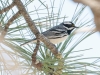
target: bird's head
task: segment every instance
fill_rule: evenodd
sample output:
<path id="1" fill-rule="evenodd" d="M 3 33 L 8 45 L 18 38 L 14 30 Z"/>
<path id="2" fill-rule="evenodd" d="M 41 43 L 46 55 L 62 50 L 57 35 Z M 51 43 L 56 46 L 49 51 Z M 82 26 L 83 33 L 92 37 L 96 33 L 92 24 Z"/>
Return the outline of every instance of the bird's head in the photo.
<path id="1" fill-rule="evenodd" d="M 77 27 L 74 25 L 75 24 L 70 21 L 65 21 L 62 23 L 64 27 L 68 30 L 73 30 L 75 28 L 80 28 L 78 27 Z"/>

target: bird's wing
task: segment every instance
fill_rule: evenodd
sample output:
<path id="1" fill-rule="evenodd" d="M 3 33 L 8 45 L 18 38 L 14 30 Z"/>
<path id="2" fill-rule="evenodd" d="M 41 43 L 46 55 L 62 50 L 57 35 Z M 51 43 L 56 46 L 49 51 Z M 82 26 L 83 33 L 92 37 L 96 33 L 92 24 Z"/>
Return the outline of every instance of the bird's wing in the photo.
<path id="1" fill-rule="evenodd" d="M 67 31 L 66 30 L 58 29 L 52 29 L 47 31 L 46 31 L 42 33 L 42 34 L 48 38 L 49 39 L 54 39 L 52 38 L 56 39 L 54 38 L 59 38 L 67 35 Z"/>
<path id="2" fill-rule="evenodd" d="M 41 33 L 42 34 L 49 39 L 54 39 L 63 37 L 69 35 L 67 34 L 67 30 L 65 30 L 62 26 L 58 25 L 60 26 L 56 26 L 46 31 Z M 20 46 L 22 46 L 35 41 L 36 43 L 36 38 L 31 40 L 27 42 L 25 42 L 25 43 Z"/>

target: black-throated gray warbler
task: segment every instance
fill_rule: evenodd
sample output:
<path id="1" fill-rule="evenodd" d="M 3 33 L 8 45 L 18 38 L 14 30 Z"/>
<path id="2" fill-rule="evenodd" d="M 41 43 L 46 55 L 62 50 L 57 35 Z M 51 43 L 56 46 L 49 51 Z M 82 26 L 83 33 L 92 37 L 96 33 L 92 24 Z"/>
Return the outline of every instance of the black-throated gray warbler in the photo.
<path id="1" fill-rule="evenodd" d="M 57 44 L 65 40 L 65 38 L 66 40 L 69 34 L 70 36 L 70 34 L 74 28 L 79 28 L 77 27 L 73 24 L 73 23 L 69 21 L 66 21 L 59 24 L 60 25 L 55 26 L 52 28 L 46 31 L 41 33 L 42 34 L 49 39 L 50 42 L 54 44 Z M 36 38 L 33 39 L 21 45 L 22 46 L 29 43 L 34 42 L 36 42 Z"/>

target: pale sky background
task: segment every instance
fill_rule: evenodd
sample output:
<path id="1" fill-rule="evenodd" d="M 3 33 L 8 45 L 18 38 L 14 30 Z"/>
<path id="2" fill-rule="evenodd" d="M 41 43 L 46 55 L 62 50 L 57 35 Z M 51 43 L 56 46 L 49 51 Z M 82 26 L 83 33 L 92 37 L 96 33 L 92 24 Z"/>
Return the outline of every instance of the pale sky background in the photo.
<path id="1" fill-rule="evenodd" d="M 83 41 L 74 49 L 79 50 L 80 50 L 92 48 L 91 51 L 86 51 L 84 54 L 85 57 L 94 57 L 95 56 L 100 57 L 100 36 L 98 32 L 96 32 L 96 33 L 92 35 Z M 77 3 L 75 3 L 70 0 L 65 0 L 65 2 L 64 7 L 63 5 L 63 9 L 61 15 L 62 16 L 64 16 L 65 15 L 69 17 L 65 20 L 67 21 L 70 21 L 71 20 L 75 10 L 76 6 Z M 87 14 L 88 12 L 88 15 L 84 18 L 82 19 L 85 20 L 89 19 L 93 18 L 93 17 L 92 13 L 88 7 L 85 9 L 85 10 L 83 15 L 81 16 L 83 16 Z M 55 0 L 55 4 L 56 10 L 55 8 L 54 12 L 58 12 L 58 9 L 56 8 L 59 8 L 59 4 L 64 1 L 64 0 L 62 0 L 60 3 L 60 0 Z M 37 1 L 39 0 L 36 0 L 32 3 L 35 4 L 33 5 L 30 5 L 32 9 L 32 6 L 33 6 L 33 10 L 34 8 L 34 5 L 35 5 L 37 7 L 38 7 L 37 4 L 41 4 Z M 49 1 L 51 0 L 45 0 L 47 1 L 43 3 L 46 4 L 49 6 L 51 6 L 50 2 Z M 79 23 L 76 23 L 76 27 L 77 25 Z M 29 9 L 28 8 L 29 12 L 31 9 Z M 44 15 L 40 15 L 38 16 L 42 16 Z M 77 36 L 78 38 L 79 33 Z"/>
<path id="2" fill-rule="evenodd" d="M 82 50 L 92 48 L 91 50 L 84 52 L 80 52 L 75 54 L 80 54 L 85 55 L 82 57 L 100 57 L 100 35 L 97 31 L 96 33 L 92 35 L 80 43 L 75 49 L 76 50 Z M 77 3 L 75 3 L 70 0 L 65 0 L 65 1 L 65 3 L 62 10 L 61 15 L 62 17 L 66 15 L 67 17 L 68 15 L 68 18 L 64 20 L 69 21 L 71 20 L 75 10 Z M 83 21 L 87 20 L 86 21 L 94 17 L 93 16 L 93 15 L 89 8 L 90 7 L 86 7 L 85 11 L 84 9 L 84 15 L 83 13 L 81 17 L 84 17 L 83 20 Z M 58 12 L 59 4 L 64 1 L 64 0 L 59 1 L 61 0 L 55 0 L 55 7 L 56 7 L 54 11 L 54 12 Z M 35 0 L 32 5 L 31 4 L 29 8 L 32 8 L 32 6 L 34 10 L 34 5 L 37 9 L 38 6 L 36 6 L 41 4 L 37 1 L 39 0 Z M 51 5 L 49 1 L 51 0 L 45 0 L 47 1 L 43 3 L 48 5 L 49 8 Z M 95 60 L 85 60 L 85 63 L 87 61 L 91 63 Z M 81 32 L 80 34 L 76 34 L 76 35 L 78 39 L 79 35 L 81 35 Z M 79 21 L 78 23 L 77 21 L 76 26 L 78 26 Z M 44 9 L 43 11 L 40 12 L 43 13 L 41 12 L 45 13 Z M 45 16 L 42 14 L 40 15 L 38 16 Z M 31 16 L 31 18 L 35 17 L 33 16 L 35 15 Z M 28 9 L 29 12 L 31 9 Z M 87 16 L 85 17 L 84 16 L 87 14 Z M 62 21 L 61 19 L 60 23 Z M 43 7 L 42 5 L 41 8 Z M 100 64 L 99 62 L 98 64 Z M 89 73 L 88 75 L 90 75 Z"/>
<path id="3" fill-rule="evenodd" d="M 91 50 L 84 52 L 80 52 L 76 54 L 80 54 L 85 55 L 82 57 L 100 57 L 100 36 L 99 32 L 96 32 L 96 33 L 92 35 L 80 43 L 75 49 L 76 50 L 82 50 L 92 48 Z M 64 7 L 63 5 L 63 8 L 61 14 L 61 16 L 65 16 L 65 15 L 69 17 L 65 20 L 67 21 L 70 21 L 71 20 L 75 10 L 77 3 L 75 3 L 70 0 L 66 0 L 65 1 Z M 82 14 L 81 18 L 82 16 L 83 18 L 84 16 L 83 21 L 93 18 L 93 15 L 89 7 L 86 7 L 85 12 L 84 10 L 84 14 Z M 60 0 L 56 0 L 55 1 L 55 7 L 58 7 L 54 10 L 54 12 L 58 12 L 58 9 L 57 8 L 59 8 L 59 5 L 62 1 L 64 1 L 64 0 L 62 0 L 61 1 L 60 3 Z M 38 7 L 37 4 L 39 4 L 37 0 L 35 0 L 33 3 L 35 4 L 34 5 L 29 5 L 32 6 L 30 8 L 35 5 L 36 7 Z M 43 2 L 49 6 L 51 6 L 50 2 L 49 1 L 51 0 L 46 0 L 46 2 Z M 84 60 L 87 61 L 91 63 L 95 60 Z M 80 33 L 81 34 L 76 34 L 77 37 L 82 34 Z M 78 23 L 77 21 L 76 26 L 78 26 L 79 21 Z M 38 16 L 45 16 L 43 14 L 41 15 Z M 86 17 L 84 17 L 86 14 L 88 14 Z M 32 9 L 27 9 L 30 11 Z M 46 11 L 41 11 L 44 13 Z M 100 62 L 98 63 L 99 65 L 100 63 Z M 33 8 L 33 9 L 35 8 L 33 7 Z M 88 75 L 90 75 L 89 73 Z"/>
<path id="4" fill-rule="evenodd" d="M 80 43 L 75 49 L 76 50 L 82 50 L 92 48 L 90 51 L 88 51 L 80 53 L 78 54 L 83 54 L 85 58 L 86 57 L 100 57 L 100 35 L 97 31 L 96 33 L 92 35 Z M 75 10 L 76 6 L 77 3 L 74 3 L 70 0 L 66 0 L 65 1 L 64 7 L 63 5 L 63 8 L 61 14 L 62 17 L 66 15 L 67 16 L 69 17 L 66 19 L 66 21 L 70 21 L 71 20 Z M 27 10 L 30 11 L 34 9 L 36 8 L 34 7 L 38 8 L 40 4 L 38 1 L 39 0 L 34 0 L 36 1 L 32 1 L 34 2 L 30 4 Z M 93 16 L 89 8 L 87 7 L 85 10 L 83 15 L 82 16 L 86 15 L 88 12 L 88 15 L 83 19 L 85 20 L 89 19 L 90 17 L 90 19 L 94 17 Z M 55 7 L 56 7 L 54 11 L 54 12 L 58 12 L 59 4 L 64 1 L 64 0 L 59 1 L 61 0 L 56 0 L 55 3 Z M 43 2 L 49 6 L 51 6 L 50 2 L 49 1 L 51 0 L 43 0 L 47 2 Z M 36 16 L 35 17 L 34 15 L 30 17 L 32 18 L 34 18 L 32 17 L 37 18 L 37 14 Z M 42 14 L 38 16 L 45 17 L 43 16 L 46 16 Z M 39 11 L 42 13 L 42 12 L 45 13 L 44 9 L 43 11 Z M 77 38 L 80 34 L 76 34 Z M 76 24 L 77 27 L 78 23 L 78 21 Z M 43 6 L 39 7 L 42 8 L 43 8 Z M 61 19 L 60 23 L 62 21 Z M 91 62 L 93 61 L 88 61 Z"/>

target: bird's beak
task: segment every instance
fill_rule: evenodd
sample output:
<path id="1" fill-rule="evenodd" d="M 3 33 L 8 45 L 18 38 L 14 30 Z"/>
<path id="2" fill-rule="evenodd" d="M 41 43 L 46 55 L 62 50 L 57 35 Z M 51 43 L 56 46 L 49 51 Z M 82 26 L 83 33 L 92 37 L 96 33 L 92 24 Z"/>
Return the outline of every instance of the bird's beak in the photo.
<path id="1" fill-rule="evenodd" d="M 80 28 L 78 27 L 74 26 L 76 27 L 74 28 Z"/>

